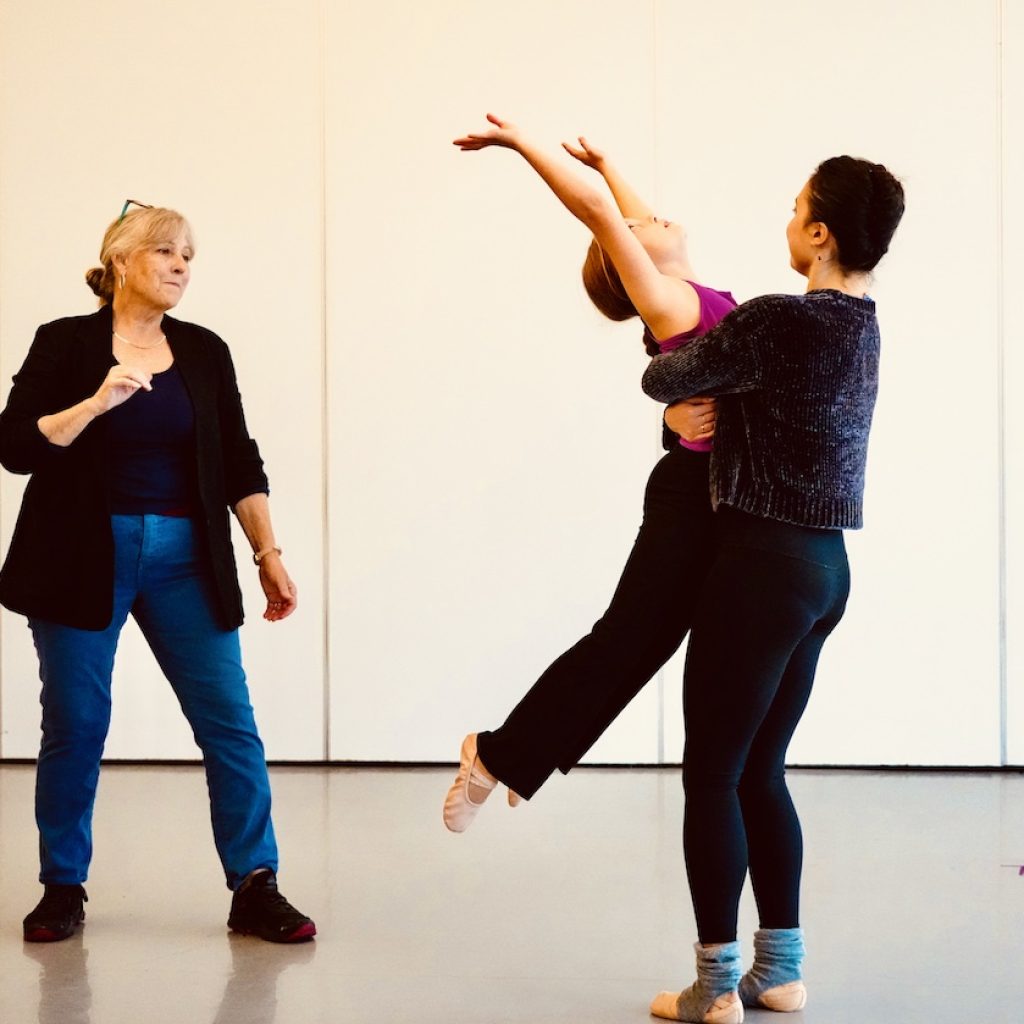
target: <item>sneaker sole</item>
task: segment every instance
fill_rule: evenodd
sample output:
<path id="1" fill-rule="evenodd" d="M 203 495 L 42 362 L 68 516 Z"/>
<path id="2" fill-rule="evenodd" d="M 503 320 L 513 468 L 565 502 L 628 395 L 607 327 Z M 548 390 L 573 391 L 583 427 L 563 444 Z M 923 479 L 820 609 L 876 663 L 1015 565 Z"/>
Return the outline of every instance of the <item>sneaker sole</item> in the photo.
<path id="1" fill-rule="evenodd" d="M 242 927 L 228 922 L 228 928 L 237 934 L 254 936 L 267 941 L 285 944 L 306 942 L 312 940 L 317 933 L 316 927 L 313 922 L 307 922 L 291 932 L 284 935 L 276 934 L 266 934 L 258 930 Z"/>
<path id="2" fill-rule="evenodd" d="M 84 914 L 82 919 L 74 923 L 70 929 L 61 931 L 40 927 L 24 930 L 24 941 L 38 943 L 56 942 L 70 938 L 80 926 L 84 925 Z"/>
<path id="3" fill-rule="evenodd" d="M 73 934 L 73 930 L 64 932 L 59 932 L 43 928 L 24 933 L 24 940 L 28 942 L 43 943 L 60 941 L 68 938 Z"/>

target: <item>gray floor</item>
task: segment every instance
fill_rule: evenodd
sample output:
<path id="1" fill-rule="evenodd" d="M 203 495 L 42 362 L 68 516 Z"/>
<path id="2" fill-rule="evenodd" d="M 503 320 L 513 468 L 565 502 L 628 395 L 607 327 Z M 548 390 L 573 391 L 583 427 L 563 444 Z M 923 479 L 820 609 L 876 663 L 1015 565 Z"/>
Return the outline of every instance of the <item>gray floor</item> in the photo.
<path id="1" fill-rule="evenodd" d="M 451 771 L 278 769 L 273 772 L 284 893 L 317 921 L 321 933 L 315 944 L 284 948 L 229 935 L 224 926 L 229 901 L 210 842 L 203 774 L 192 768 L 106 768 L 96 815 L 96 850 L 86 928 L 67 943 L 23 945 L 19 922 L 37 898 L 31 767 L 0 766 L 0 1023 L 5 1024 L 348 1024 L 518 1024 L 625 1024 L 648 1021 L 647 1003 L 656 990 L 689 984 L 694 933 L 679 852 L 682 795 L 672 770 L 585 770 L 555 780 L 530 803 L 513 811 L 492 799 L 470 831 L 459 837 L 445 833 L 438 816 Z M 1021 1024 L 1024 1015 L 1024 776 L 796 771 L 790 774 L 807 836 L 804 924 L 809 937 L 808 1008 L 787 1018 L 748 1010 L 747 1021 L 787 1020 L 797 1024 L 936 1024 L 969 1021 Z M 744 936 L 756 925 L 748 893 L 740 922 Z"/>

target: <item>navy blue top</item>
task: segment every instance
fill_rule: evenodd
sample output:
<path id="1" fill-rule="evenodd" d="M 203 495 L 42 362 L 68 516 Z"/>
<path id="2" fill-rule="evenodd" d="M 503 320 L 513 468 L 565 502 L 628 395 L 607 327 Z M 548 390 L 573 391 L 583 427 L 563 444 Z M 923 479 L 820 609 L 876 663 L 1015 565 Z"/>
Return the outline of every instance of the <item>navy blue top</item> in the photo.
<path id="1" fill-rule="evenodd" d="M 194 410 L 182 376 L 175 364 L 167 370 L 152 376 L 152 391 L 140 390 L 107 414 L 110 443 L 110 510 L 116 514 L 193 515 L 198 507 L 196 472 L 196 439 Z"/>
<path id="2" fill-rule="evenodd" d="M 113 613 L 115 553 L 109 502 L 110 448 L 107 413 L 94 421 L 67 448 L 52 444 L 38 428 L 39 418 L 93 397 L 111 368 L 112 309 L 107 305 L 88 315 L 61 318 L 39 327 L 0 415 L 0 464 L 10 472 L 31 475 L 0 577 L 0 604 L 17 613 L 85 630 L 105 630 Z M 248 432 L 230 349 L 220 337 L 205 328 L 164 315 L 162 327 L 190 397 L 195 417 L 195 459 L 199 501 L 195 517 L 202 525 L 199 548 L 209 561 L 217 622 L 226 631 L 243 624 L 243 607 L 232 543 L 230 510 L 245 497 L 270 490 L 258 446 Z"/>

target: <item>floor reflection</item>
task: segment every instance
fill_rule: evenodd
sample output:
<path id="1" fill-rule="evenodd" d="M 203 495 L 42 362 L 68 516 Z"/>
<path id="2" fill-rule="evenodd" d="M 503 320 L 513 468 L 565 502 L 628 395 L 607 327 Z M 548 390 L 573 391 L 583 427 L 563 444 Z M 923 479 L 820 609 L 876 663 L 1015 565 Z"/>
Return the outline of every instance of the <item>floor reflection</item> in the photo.
<path id="1" fill-rule="evenodd" d="M 316 955 L 316 941 L 288 946 L 268 943 L 258 939 L 231 934 L 229 940 L 232 958 L 232 970 L 213 1024 L 236 1024 L 241 1021 L 250 1024 L 274 1024 L 277 1013 L 277 985 L 280 976 L 289 966 L 308 963 Z"/>
<path id="2" fill-rule="evenodd" d="M 40 966 L 38 979 L 39 989 L 38 1024 L 91 1024 L 92 993 L 88 975 L 88 950 L 83 943 L 83 935 L 81 931 L 69 939 L 55 943 L 23 943 L 24 954 Z"/>
<path id="3" fill-rule="evenodd" d="M 284 946 L 232 934 L 227 937 L 231 954 L 231 970 L 219 1006 L 210 1024 L 275 1024 L 278 1004 L 277 988 L 280 975 L 291 966 L 310 963 L 316 953 L 316 942 Z M 67 940 L 56 943 L 24 943 L 24 955 L 39 964 L 38 985 L 39 989 L 38 1024 L 92 1024 L 93 995 L 89 980 L 88 964 L 89 954 L 83 934 L 79 933 Z"/>

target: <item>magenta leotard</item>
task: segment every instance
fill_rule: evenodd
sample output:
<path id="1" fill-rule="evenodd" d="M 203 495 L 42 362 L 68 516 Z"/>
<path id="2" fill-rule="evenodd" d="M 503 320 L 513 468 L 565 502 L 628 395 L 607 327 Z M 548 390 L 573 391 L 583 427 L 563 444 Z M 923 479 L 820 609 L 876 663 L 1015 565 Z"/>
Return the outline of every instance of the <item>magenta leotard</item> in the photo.
<path id="1" fill-rule="evenodd" d="M 738 304 L 731 293 L 707 287 L 692 281 L 687 281 L 697 292 L 700 304 L 700 318 L 697 326 L 690 330 L 663 340 L 656 340 L 645 325 L 644 339 L 650 349 L 653 344 L 661 354 L 669 352 L 686 344 L 708 331 Z M 678 443 L 690 450 L 698 452 L 711 452 L 713 445 L 710 441 L 690 442 L 680 438 Z"/>

